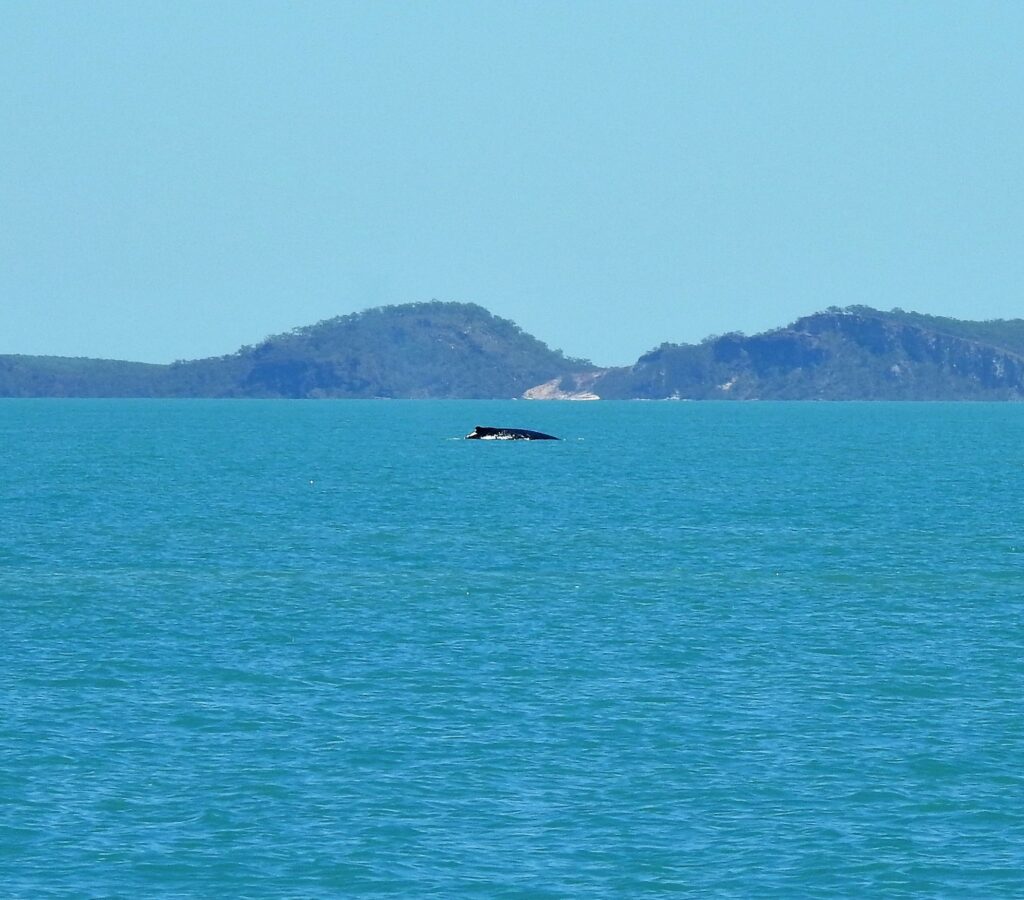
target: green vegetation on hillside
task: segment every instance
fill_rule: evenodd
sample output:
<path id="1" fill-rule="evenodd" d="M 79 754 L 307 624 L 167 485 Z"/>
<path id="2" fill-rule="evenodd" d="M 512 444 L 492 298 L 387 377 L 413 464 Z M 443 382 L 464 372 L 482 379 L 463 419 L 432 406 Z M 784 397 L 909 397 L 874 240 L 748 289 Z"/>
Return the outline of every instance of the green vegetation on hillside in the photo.
<path id="1" fill-rule="evenodd" d="M 870 312 L 926 330 L 996 347 L 1024 356 L 1024 319 L 1005 320 L 1001 319 L 975 321 L 928 315 L 895 308 L 889 312 L 880 314 L 874 310 Z M 851 307 L 848 311 L 868 310 L 868 307 Z"/>
<path id="2" fill-rule="evenodd" d="M 895 310 L 889 313 L 862 306 L 829 310 L 797 320 L 792 325 L 749 337 L 736 333 L 709 339 L 698 345 L 664 345 L 642 357 L 635 366 L 606 373 L 596 381 L 593 390 L 603 397 L 722 399 L 853 400 L 1024 399 L 1024 321 L 963 322 Z"/>
<path id="3" fill-rule="evenodd" d="M 189 397 L 514 398 L 533 386 L 574 372 L 594 370 L 590 361 L 566 358 L 506 319 L 499 318 L 477 305 L 434 301 L 373 309 L 328 320 L 271 337 L 228 356 L 180 362 L 167 366 L 51 357 L 0 357 L 0 396 L 164 396 Z"/>
<path id="4" fill-rule="evenodd" d="M 516 397 L 532 385 L 592 366 L 587 361 L 568 359 L 507 320 L 495 316 L 475 304 L 430 302 L 374 309 L 330 320 L 267 339 L 254 348 L 242 348 L 234 362 L 244 373 L 239 388 L 248 395 L 294 397 L 441 397 L 486 398 Z"/>
<path id="5" fill-rule="evenodd" d="M 587 360 L 571 359 L 475 304 L 430 302 L 373 309 L 328 320 L 271 337 L 226 356 L 157 366 L 119 361 L 18 356 L 0 357 L 1 396 L 339 398 L 514 398 L 539 385 L 556 385 L 570 394 L 582 388 L 603 398 L 795 399 L 1024 399 L 1024 320 L 971 322 L 899 310 L 884 312 L 864 306 L 830 309 L 797 320 L 789 326 L 750 336 L 736 332 L 709 338 L 696 345 L 664 344 L 641 357 L 634 366 L 600 371 Z"/>
<path id="6" fill-rule="evenodd" d="M 159 365 L 99 359 L 9 355 L 0 357 L 0 396 L 7 397 L 143 397 L 166 396 L 169 392 L 165 379 L 167 367 Z"/>

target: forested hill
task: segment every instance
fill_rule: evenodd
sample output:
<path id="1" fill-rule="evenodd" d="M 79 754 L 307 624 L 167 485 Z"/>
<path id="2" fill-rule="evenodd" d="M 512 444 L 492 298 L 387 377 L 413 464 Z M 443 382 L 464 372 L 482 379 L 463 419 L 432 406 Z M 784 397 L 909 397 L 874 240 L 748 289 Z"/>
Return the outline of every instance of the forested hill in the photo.
<path id="1" fill-rule="evenodd" d="M 905 400 L 1024 400 L 1024 320 L 965 321 L 894 310 L 887 313 L 860 305 L 842 309 L 834 308 L 800 319 L 786 327 L 751 336 L 735 333 L 710 338 L 698 345 L 665 344 L 645 355 L 632 367 L 607 371 L 591 382 L 591 390 L 602 398 Z"/>
<path id="2" fill-rule="evenodd" d="M 97 359 L 15 355 L 0 355 L 0 397 L 151 397 L 167 395 L 167 366 L 113 360 Z"/>
<path id="3" fill-rule="evenodd" d="M 379 308 L 331 319 L 247 346 L 230 355 L 163 366 L 105 360 L 0 355 L 0 396 L 332 398 L 568 398 L 631 399 L 1024 400 L 1024 320 L 972 322 L 896 310 L 884 312 L 864 306 L 828 309 L 781 328 L 751 336 L 735 333 L 709 338 L 697 345 L 665 343 L 626 368 L 599 369 L 586 360 L 571 359 L 475 304 L 432 302 Z"/>
<path id="4" fill-rule="evenodd" d="M 261 397 L 506 398 L 518 397 L 529 387 L 576 370 L 593 368 L 588 361 L 569 359 L 523 331 L 511 321 L 499 318 L 475 304 L 432 302 L 378 308 L 325 321 L 270 338 L 255 347 L 245 347 L 232 357 L 175 365 L 172 374 L 177 393 Z"/>
<path id="5" fill-rule="evenodd" d="M 432 302 L 378 308 L 335 318 L 272 337 L 227 356 L 157 366 L 81 359 L 12 356 L 0 357 L 0 396 L 108 396 L 300 398 L 516 398 L 532 386 L 573 373 L 594 370 L 590 361 L 567 358 L 505 319 L 499 318 L 476 304 Z"/>

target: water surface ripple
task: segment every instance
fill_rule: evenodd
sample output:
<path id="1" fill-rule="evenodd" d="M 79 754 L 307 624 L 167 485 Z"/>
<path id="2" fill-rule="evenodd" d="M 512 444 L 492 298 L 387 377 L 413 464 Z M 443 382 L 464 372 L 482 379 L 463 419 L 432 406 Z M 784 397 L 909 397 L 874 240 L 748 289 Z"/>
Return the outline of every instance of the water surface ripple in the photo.
<path id="1" fill-rule="evenodd" d="M 1024 580 L 1024 406 L 975 404 L 560 404 L 425 402 L 0 401 L 0 634 L 0 884 L 11 897 L 246 897 L 1021 896 L 1024 892 Z M 462 442 L 473 424 L 516 425 L 562 434 L 563 442 Z"/>

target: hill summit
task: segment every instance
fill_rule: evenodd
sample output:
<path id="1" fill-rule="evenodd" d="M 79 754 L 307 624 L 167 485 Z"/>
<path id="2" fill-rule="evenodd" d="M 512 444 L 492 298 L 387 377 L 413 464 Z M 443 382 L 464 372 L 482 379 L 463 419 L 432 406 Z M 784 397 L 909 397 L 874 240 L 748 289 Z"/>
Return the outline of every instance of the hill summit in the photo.
<path id="1" fill-rule="evenodd" d="M 861 305 L 841 309 L 836 307 L 797 320 L 789 326 L 752 336 L 735 333 L 709 338 L 697 345 L 665 344 L 645 355 L 632 367 L 608 370 L 594 380 L 592 390 L 603 398 L 630 398 L 823 400 L 1024 400 L 1024 320 L 972 322 L 893 310 L 887 313 Z"/>
<path id="2" fill-rule="evenodd" d="M 432 302 L 378 308 L 332 319 L 267 339 L 254 348 L 244 348 L 231 363 L 234 386 L 225 385 L 225 394 L 237 389 L 246 396 L 282 397 L 429 398 L 516 397 L 535 384 L 590 366 L 585 360 L 570 360 L 513 324 L 475 304 Z"/>

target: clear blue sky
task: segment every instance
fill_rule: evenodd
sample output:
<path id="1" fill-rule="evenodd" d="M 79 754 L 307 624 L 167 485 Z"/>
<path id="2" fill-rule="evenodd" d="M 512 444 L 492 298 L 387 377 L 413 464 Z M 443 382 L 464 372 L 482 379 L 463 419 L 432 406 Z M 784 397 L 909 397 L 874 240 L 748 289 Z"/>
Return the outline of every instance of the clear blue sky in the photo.
<path id="1" fill-rule="evenodd" d="M 272 333 L 376 305 L 435 299 L 477 302 L 562 350 L 606 364 L 626 364 L 661 341 L 695 341 L 712 332 L 767 329 L 832 304 L 862 303 L 974 318 L 1024 316 L 1024 4 L 964 2 L 577 2 L 19 2 L 0 3 L 0 352 L 114 357 L 158 362 L 225 353 Z"/>

